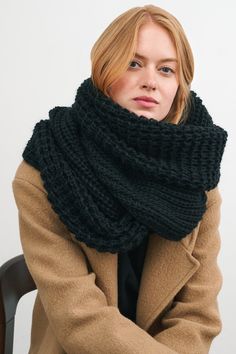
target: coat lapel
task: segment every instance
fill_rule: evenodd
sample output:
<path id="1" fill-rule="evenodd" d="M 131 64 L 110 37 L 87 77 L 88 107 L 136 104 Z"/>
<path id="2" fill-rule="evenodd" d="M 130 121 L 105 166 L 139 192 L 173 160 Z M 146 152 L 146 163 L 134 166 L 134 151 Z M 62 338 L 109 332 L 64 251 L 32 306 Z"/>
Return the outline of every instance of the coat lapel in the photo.
<path id="1" fill-rule="evenodd" d="M 88 247 L 85 243 L 79 242 L 87 257 L 89 262 L 89 266 L 90 270 L 96 274 L 96 281 L 95 279 L 96 284 L 105 294 L 107 299 L 108 305 L 114 306 L 118 306 L 118 279 L 117 275 L 118 269 L 118 260 L 117 253 L 113 254 L 109 252 L 98 252 L 96 249 Z"/>
<path id="2" fill-rule="evenodd" d="M 181 288 L 196 271 L 199 266 L 199 261 L 191 255 L 190 251 L 184 246 L 184 242 L 186 242 L 187 238 L 177 242 L 167 240 L 155 234 L 151 234 L 149 238 L 143 269 L 138 297 L 136 315 L 136 323 L 142 328 L 147 331 L 157 317 L 173 298 Z M 114 254 L 107 252 L 101 253 L 94 249 L 87 246 L 84 242 L 79 242 L 87 257 L 92 271 L 96 274 L 96 285 L 105 293 L 109 306 L 118 306 L 118 253 Z"/>
<path id="3" fill-rule="evenodd" d="M 145 259 L 138 297 L 136 315 L 136 323 L 142 328 L 147 331 L 155 319 L 174 297 L 181 288 L 196 271 L 200 265 L 198 260 L 192 256 L 190 252 L 186 249 L 181 241 L 176 242 L 167 240 L 155 234 L 151 234 L 150 237 Z"/>

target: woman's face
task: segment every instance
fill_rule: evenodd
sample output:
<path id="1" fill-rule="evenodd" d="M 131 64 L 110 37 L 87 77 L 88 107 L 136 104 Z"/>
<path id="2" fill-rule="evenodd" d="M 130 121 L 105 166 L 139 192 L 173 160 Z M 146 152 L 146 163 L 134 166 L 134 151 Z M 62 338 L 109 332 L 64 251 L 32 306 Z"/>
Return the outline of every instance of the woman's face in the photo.
<path id="1" fill-rule="evenodd" d="M 112 99 L 121 106 L 138 115 L 142 115 L 148 118 L 153 118 L 159 121 L 165 118 L 171 107 L 178 88 L 177 65 L 177 56 L 175 47 L 168 32 L 162 27 L 153 23 L 149 23 L 142 26 L 139 31 L 137 44 L 136 53 L 127 70 L 118 80 L 111 85 L 108 92 Z M 134 99 L 141 96 L 152 97 L 157 103 Z"/>

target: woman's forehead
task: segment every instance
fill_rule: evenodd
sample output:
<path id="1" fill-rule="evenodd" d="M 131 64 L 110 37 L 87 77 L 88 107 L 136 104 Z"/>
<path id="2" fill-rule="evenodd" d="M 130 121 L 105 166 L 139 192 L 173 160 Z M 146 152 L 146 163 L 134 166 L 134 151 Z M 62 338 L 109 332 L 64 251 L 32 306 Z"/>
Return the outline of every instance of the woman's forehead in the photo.
<path id="1" fill-rule="evenodd" d="M 167 30 L 161 26 L 154 24 L 149 24 L 149 23 L 140 27 L 138 34 L 137 40 L 136 51 L 142 59 L 146 59 L 152 55 L 159 57 L 159 59 L 167 58 L 171 58 L 176 59 L 176 51 L 175 46 L 171 37 Z"/>

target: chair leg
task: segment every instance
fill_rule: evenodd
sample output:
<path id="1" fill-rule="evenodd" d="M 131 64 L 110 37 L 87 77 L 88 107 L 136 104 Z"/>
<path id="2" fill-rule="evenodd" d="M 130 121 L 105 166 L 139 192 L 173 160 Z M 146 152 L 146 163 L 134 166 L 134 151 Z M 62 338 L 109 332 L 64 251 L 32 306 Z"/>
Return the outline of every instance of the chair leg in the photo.
<path id="1" fill-rule="evenodd" d="M 14 331 L 14 318 L 8 322 L 6 326 L 5 339 L 5 343 L 4 354 L 13 354 L 13 349 Z"/>

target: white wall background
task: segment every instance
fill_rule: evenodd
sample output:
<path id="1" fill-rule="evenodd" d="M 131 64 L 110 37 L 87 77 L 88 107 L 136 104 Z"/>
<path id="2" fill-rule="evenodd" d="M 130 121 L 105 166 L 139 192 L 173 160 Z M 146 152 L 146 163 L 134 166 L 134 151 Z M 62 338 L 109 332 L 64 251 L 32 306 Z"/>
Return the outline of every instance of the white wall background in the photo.
<path id="1" fill-rule="evenodd" d="M 0 97 L 1 101 L 0 130 L 0 150 L 1 182 L 0 186 L 1 218 L 0 264 L 22 252 L 19 236 L 17 211 L 12 192 L 11 185 L 17 167 L 20 162 L 24 146 L 32 134 L 33 127 L 38 120 L 47 118 L 49 109 L 57 105 L 72 105 L 76 90 L 80 83 L 90 75 L 90 49 L 100 34 L 115 17 L 131 7 L 144 5 L 150 3 L 137 0 L 116 1 L 106 0 L 95 1 L 63 0 L 0 0 Z M 236 245 L 235 188 L 236 172 L 235 161 L 236 149 L 235 144 L 236 96 L 236 53 L 235 49 L 236 25 L 236 4 L 234 0 L 217 1 L 161 0 L 151 2 L 173 13 L 181 22 L 190 41 L 195 57 L 195 77 L 192 87 L 202 98 L 215 123 L 228 130 L 229 136 L 221 168 L 220 190 L 223 199 L 220 228 L 222 245 L 218 260 L 224 279 L 223 287 L 219 296 L 219 304 L 223 322 L 223 331 L 213 342 L 210 354 L 236 353 L 235 329 L 236 269 Z M 35 291 L 21 299 L 18 307 L 16 319 L 16 330 L 14 342 L 14 354 L 28 353 L 31 322 L 31 314 Z"/>

